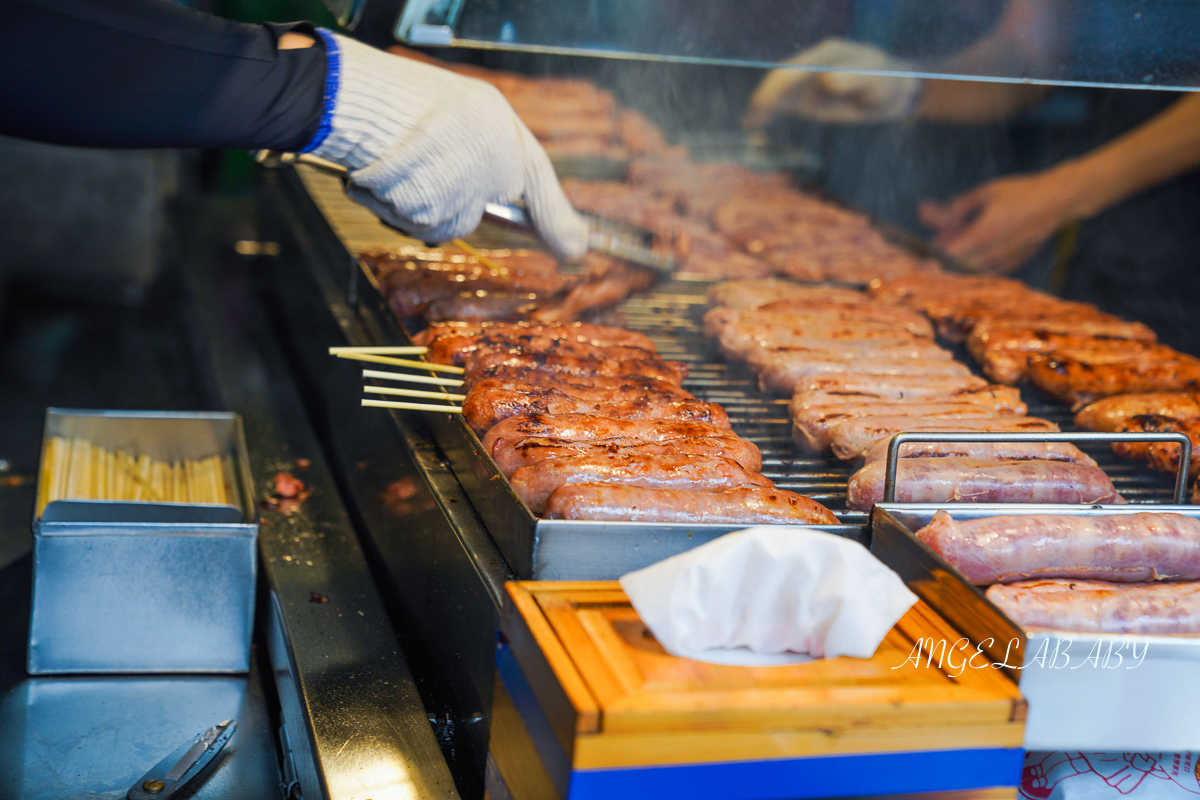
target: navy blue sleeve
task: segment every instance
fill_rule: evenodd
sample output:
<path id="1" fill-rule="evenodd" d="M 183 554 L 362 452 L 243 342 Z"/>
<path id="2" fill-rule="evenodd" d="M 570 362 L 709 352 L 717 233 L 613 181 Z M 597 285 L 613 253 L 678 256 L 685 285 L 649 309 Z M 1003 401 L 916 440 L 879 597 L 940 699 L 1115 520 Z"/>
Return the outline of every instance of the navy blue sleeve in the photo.
<path id="1" fill-rule="evenodd" d="M 322 113 L 326 64 L 324 48 L 310 25 L 246 25 L 211 16 L 166 0 L 6 0 L 0 19 L 0 134 L 49 142 L 100 147 L 222 147 L 300 151 L 317 132 Z M 278 50 L 277 39 L 290 29 L 313 34 L 319 43 L 313 48 Z"/>

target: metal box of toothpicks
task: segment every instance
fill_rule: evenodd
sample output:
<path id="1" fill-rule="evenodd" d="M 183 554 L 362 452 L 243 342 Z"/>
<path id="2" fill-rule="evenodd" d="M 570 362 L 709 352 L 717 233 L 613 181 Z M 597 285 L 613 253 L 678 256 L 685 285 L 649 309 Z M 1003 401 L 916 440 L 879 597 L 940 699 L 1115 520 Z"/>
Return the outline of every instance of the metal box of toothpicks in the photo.
<path id="1" fill-rule="evenodd" d="M 28 658 L 29 673 L 243 672 L 248 669 L 255 592 L 257 521 L 241 419 L 233 413 L 47 410 L 34 520 L 34 582 Z"/>

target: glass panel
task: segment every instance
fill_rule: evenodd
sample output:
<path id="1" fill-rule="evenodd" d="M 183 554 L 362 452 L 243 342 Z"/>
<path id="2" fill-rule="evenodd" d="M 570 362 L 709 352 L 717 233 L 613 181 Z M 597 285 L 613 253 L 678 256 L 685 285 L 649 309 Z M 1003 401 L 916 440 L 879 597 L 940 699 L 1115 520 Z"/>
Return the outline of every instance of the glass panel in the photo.
<path id="1" fill-rule="evenodd" d="M 408 0 L 397 26 L 396 37 L 413 44 L 448 44 L 464 47 L 769 67 L 830 38 L 848 39 L 878 48 L 870 57 L 845 52 L 819 53 L 800 69 L 1001 81 L 1175 89 L 1200 88 L 1200 2 L 1188 0 L 655 0 Z"/>

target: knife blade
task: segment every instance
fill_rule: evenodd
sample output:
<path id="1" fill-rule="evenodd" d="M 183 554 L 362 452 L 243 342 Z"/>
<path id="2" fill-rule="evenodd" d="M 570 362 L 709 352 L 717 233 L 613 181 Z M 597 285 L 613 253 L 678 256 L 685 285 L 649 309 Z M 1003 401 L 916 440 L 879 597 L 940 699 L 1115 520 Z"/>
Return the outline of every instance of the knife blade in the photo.
<path id="1" fill-rule="evenodd" d="M 168 800 L 189 785 L 220 752 L 235 732 L 238 723 L 226 719 L 183 744 L 148 771 L 127 792 L 127 800 Z"/>

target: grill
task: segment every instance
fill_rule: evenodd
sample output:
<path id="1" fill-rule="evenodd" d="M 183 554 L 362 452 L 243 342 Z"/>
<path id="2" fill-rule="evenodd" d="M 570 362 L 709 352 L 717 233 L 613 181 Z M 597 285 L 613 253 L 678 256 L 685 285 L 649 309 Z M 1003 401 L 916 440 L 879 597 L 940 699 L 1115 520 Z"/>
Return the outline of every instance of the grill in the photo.
<path id="1" fill-rule="evenodd" d="M 753 373 L 739 365 L 726 363 L 717 349 L 702 333 L 701 318 L 706 305 L 705 294 L 710 282 L 675 280 L 662 283 L 654 290 L 628 299 L 619 307 L 630 329 L 649 335 L 665 358 L 687 362 L 691 371 L 683 386 L 700 398 L 723 405 L 737 433 L 758 445 L 763 455 L 763 473 L 782 488 L 806 495 L 829 507 L 844 524 L 866 527 L 868 513 L 846 509 L 846 484 L 854 469 L 849 463 L 799 452 L 792 443 L 786 398 L 769 397 L 759 391 Z M 352 256 L 369 248 L 414 243 L 378 222 L 371 214 L 346 199 L 339 180 L 305 167 L 297 168 L 307 190 Z M 1173 497 L 1173 477 L 1157 473 L 1140 464 L 1117 458 L 1106 445 L 1080 445 L 1110 476 L 1119 492 L 1131 503 L 1169 503 Z M 1075 430 L 1069 409 L 1027 388 L 1023 393 L 1031 415 L 1054 421 L 1065 431 Z M 529 236 L 486 224 L 470 240 L 477 247 L 523 247 L 537 244 Z M 975 364 L 961 347 L 954 353 L 961 362 Z"/>

